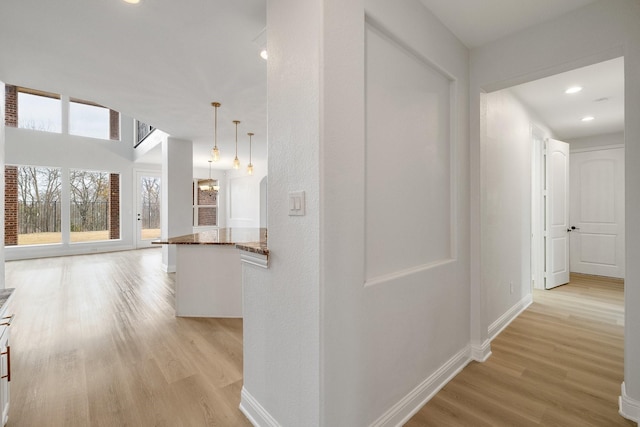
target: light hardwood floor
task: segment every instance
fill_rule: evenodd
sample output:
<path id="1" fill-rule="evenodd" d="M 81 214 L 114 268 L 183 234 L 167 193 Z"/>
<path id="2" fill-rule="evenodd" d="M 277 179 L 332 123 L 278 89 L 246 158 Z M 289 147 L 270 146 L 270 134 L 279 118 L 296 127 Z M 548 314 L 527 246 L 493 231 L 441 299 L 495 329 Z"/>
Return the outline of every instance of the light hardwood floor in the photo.
<path id="1" fill-rule="evenodd" d="M 160 272 L 160 253 L 159 248 L 127 252 L 6 262 L 6 286 L 16 288 L 11 310 L 16 314 L 12 327 L 12 375 L 9 426 L 42 427 L 107 426 L 251 426 L 238 409 L 242 381 L 242 321 L 238 319 L 209 319 L 175 318 L 173 308 L 173 277 Z"/>
<path id="2" fill-rule="evenodd" d="M 17 313 L 12 327 L 12 401 L 8 426 L 250 426 L 238 408 L 242 379 L 242 321 L 237 319 L 194 319 L 173 317 L 173 276 L 161 273 L 159 249 L 115 253 L 6 262 L 7 286 L 17 288 L 10 311 Z M 492 343 L 493 356 L 484 364 L 471 363 L 408 422 L 407 426 L 634 426 L 616 413 L 623 368 L 622 303 L 623 284 L 573 276 L 571 284 L 552 291 L 535 292 L 535 302 Z"/>
<path id="3" fill-rule="evenodd" d="M 572 275 L 570 284 L 548 291 L 534 291 L 534 303 L 505 329 L 492 343 L 492 355 L 486 363 L 472 362 L 448 384 L 407 423 L 407 427 L 430 426 L 593 426 L 600 427 L 637 425 L 618 415 L 618 398 L 623 377 L 623 323 L 624 313 L 622 281 L 579 275 Z"/>

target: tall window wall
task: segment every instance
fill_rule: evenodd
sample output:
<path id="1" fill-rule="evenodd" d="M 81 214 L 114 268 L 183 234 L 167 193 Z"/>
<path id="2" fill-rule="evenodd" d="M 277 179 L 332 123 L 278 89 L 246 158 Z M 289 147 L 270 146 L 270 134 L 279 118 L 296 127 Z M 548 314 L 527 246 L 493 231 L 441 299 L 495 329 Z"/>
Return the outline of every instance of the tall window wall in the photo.
<path id="1" fill-rule="evenodd" d="M 31 166 L 6 165 L 5 170 L 5 246 L 74 243 L 111 240 L 120 238 L 120 210 L 119 195 L 120 179 L 119 174 L 106 172 Z M 69 188 L 69 204 L 63 204 L 62 189 Z M 68 228 L 62 227 L 62 221 L 68 217 Z M 64 180 L 68 180 L 68 186 L 63 185 Z"/>

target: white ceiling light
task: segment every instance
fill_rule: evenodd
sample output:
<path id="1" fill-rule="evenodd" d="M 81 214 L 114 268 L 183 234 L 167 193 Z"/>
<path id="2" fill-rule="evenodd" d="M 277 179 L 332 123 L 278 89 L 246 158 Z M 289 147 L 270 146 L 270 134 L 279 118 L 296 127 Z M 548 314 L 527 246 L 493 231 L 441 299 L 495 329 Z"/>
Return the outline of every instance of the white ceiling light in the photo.
<path id="1" fill-rule="evenodd" d="M 564 92 L 567 94 L 574 94 L 579 92 L 582 91 L 583 88 L 579 86 L 574 86 L 569 88 Z"/>
<path id="2" fill-rule="evenodd" d="M 594 120 L 594 117 L 592 116 L 586 116 L 581 119 L 582 122 L 588 122 Z"/>
<path id="3" fill-rule="evenodd" d="M 122 0 L 125 2 L 131 4 L 136 4 L 140 3 L 140 0 Z"/>
<path id="4" fill-rule="evenodd" d="M 269 59 L 268 58 L 268 53 L 266 49 L 262 49 L 260 53 L 260 56 L 265 60 Z"/>

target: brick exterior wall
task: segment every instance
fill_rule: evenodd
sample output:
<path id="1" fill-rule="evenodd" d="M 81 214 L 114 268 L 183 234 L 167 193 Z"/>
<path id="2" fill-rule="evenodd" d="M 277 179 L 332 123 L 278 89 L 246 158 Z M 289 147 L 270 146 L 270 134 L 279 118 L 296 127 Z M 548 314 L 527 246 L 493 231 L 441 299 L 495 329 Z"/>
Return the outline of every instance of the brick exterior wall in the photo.
<path id="1" fill-rule="evenodd" d="M 216 221 L 217 217 L 217 193 L 210 191 L 202 190 L 198 189 L 198 202 L 199 206 L 198 211 L 198 225 L 202 226 L 209 225 L 213 226 L 217 225 Z M 211 207 L 207 207 L 202 205 L 211 205 Z"/>
<path id="2" fill-rule="evenodd" d="M 119 192 L 120 184 L 119 174 L 115 173 L 111 173 L 109 182 L 110 186 L 109 207 L 109 239 L 120 239 L 120 196 Z"/>
<path id="3" fill-rule="evenodd" d="M 5 246 L 13 246 L 18 244 L 18 166 L 5 166 Z"/>
<path id="4" fill-rule="evenodd" d="M 5 85 L 5 125 L 9 127 L 18 127 L 18 105 L 17 95 L 18 91 L 16 86 Z"/>
<path id="5" fill-rule="evenodd" d="M 120 120 L 119 112 L 113 110 L 109 110 L 110 116 L 110 140 L 120 140 Z"/>

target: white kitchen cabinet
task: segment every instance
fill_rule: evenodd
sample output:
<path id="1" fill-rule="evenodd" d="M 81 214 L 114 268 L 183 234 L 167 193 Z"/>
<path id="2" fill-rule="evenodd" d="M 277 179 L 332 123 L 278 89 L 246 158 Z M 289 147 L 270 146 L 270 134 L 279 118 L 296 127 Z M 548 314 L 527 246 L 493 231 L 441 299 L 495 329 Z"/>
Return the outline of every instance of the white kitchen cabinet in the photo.
<path id="1" fill-rule="evenodd" d="M 8 419 L 10 396 L 11 364 L 10 343 L 10 325 L 13 317 L 11 315 L 10 317 L 2 318 L 0 322 L 0 408 L 2 412 L 2 423 L 3 427 L 7 423 Z"/>

